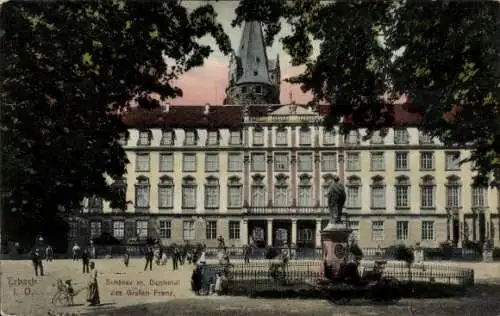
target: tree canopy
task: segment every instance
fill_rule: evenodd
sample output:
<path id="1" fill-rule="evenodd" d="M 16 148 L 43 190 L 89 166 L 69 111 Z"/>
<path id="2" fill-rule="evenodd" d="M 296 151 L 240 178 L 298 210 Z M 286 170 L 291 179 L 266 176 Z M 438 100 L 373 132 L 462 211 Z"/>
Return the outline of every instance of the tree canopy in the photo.
<path id="1" fill-rule="evenodd" d="M 337 124 L 342 117 L 350 116 L 352 124 L 342 126 L 345 132 L 350 128 L 367 127 L 369 136 L 372 131 L 395 123 L 391 103 L 402 94 L 408 98 L 411 110 L 421 116 L 420 127 L 425 133 L 438 137 L 448 145 L 471 146 L 474 150 L 469 158 L 474 164 L 480 175 L 486 176 L 493 170 L 500 170 L 500 121 L 499 117 L 500 65 L 500 3 L 496 1 L 468 2 L 458 1 L 442 1 L 424 2 L 411 0 L 373 1 L 328 1 L 310 0 L 296 1 L 274 0 L 256 2 L 249 0 L 241 0 L 237 11 L 239 15 L 233 22 L 236 26 L 246 19 L 255 19 L 264 23 L 269 44 L 279 32 L 282 23 L 289 23 L 293 32 L 281 39 L 284 49 L 292 58 L 292 64 L 305 66 L 305 71 L 296 77 L 288 78 L 288 82 L 300 84 L 303 91 L 313 93 L 313 103 L 323 102 L 331 104 L 331 110 L 325 122 L 328 127 Z M 312 40 L 319 41 L 319 52 L 314 56 Z"/>
<path id="2" fill-rule="evenodd" d="M 1 107 L 2 145 L 1 184 L 4 210 L 11 208 L 13 212 L 4 213 L 4 222 L 13 217 L 41 223 L 58 215 L 58 210 L 68 211 L 79 207 L 85 197 L 97 196 L 113 202 L 114 207 L 124 208 L 126 201 L 109 179 L 120 179 L 124 174 L 128 161 L 119 139 L 128 131 L 121 121 L 120 113 L 132 99 L 142 107 L 154 107 L 159 105 L 150 95 L 157 94 L 163 99 L 182 95 L 182 91 L 170 82 L 194 67 L 201 66 L 212 51 L 211 47 L 199 44 L 199 39 L 207 34 L 213 36 L 221 51 L 228 54 L 231 49 L 229 39 L 218 22 L 216 13 L 211 5 L 206 4 L 189 12 L 179 1 L 158 1 L 148 2 L 107 0 L 103 1 L 6 2 L 1 6 L 0 21 L 2 66 L 0 70 L 2 103 Z"/>

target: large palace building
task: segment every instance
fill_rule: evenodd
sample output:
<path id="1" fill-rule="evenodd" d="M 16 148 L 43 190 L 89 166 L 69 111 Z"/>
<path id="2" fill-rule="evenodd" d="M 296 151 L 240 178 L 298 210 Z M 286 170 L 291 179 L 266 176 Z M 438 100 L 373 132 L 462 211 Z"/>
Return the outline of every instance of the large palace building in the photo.
<path id="1" fill-rule="evenodd" d="M 224 105 L 173 106 L 167 104 L 156 110 L 132 109 L 124 115 L 124 122 L 130 127 L 130 137 L 122 141 L 130 161 L 125 178 L 114 183 L 122 188 L 130 202 L 126 210 L 112 209 L 98 198 L 90 198 L 85 204 L 85 221 L 70 221 L 70 239 L 85 242 L 106 232 L 125 242 L 131 239 L 154 237 L 166 244 L 190 242 L 215 246 L 217 236 L 223 236 L 228 244 L 238 246 L 249 243 L 250 236 L 260 246 L 290 243 L 305 247 L 320 246 L 320 231 L 328 222 L 326 191 L 333 176 L 338 175 L 346 186 L 347 198 L 345 211 L 347 224 L 355 231 L 361 247 L 384 247 L 398 243 L 435 247 L 443 241 L 451 240 L 460 245 L 461 241 L 491 239 L 500 244 L 499 196 L 496 189 L 473 186 L 474 173 L 470 164 L 459 165 L 459 161 L 469 154 L 465 148 L 449 148 L 419 132 L 417 115 L 407 112 L 405 103 L 395 106 L 396 124 L 384 136 L 377 132 L 368 140 L 363 140 L 364 130 L 357 130 L 342 136 L 337 129 L 328 132 L 322 125 L 322 119 L 329 109 L 327 105 L 310 108 L 295 104 L 280 104 L 280 60 L 270 61 L 267 56 L 261 26 L 256 22 L 246 22 L 237 55 L 231 59 L 228 84 Z"/>

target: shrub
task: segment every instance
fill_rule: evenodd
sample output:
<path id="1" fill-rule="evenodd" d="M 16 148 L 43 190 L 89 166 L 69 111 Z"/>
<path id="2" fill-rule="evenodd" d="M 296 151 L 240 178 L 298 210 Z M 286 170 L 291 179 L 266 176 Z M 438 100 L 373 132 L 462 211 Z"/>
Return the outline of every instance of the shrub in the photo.
<path id="1" fill-rule="evenodd" d="M 274 263 L 274 262 L 270 264 L 269 271 L 269 276 L 275 281 L 284 282 L 285 280 L 285 274 L 284 267 L 283 263 Z"/>
<path id="2" fill-rule="evenodd" d="M 354 243 L 355 244 L 351 244 L 350 248 L 350 252 L 356 259 L 357 260 L 361 260 L 363 257 L 363 253 L 361 249 L 358 244 Z"/>
<path id="3" fill-rule="evenodd" d="M 451 242 L 446 241 L 439 244 L 439 248 L 442 254 L 442 257 L 446 259 L 451 259 L 453 256 L 453 252 L 454 248 L 452 244 L 449 243 Z"/>
<path id="4" fill-rule="evenodd" d="M 500 248 L 498 247 L 497 247 L 493 249 L 493 258 L 496 259 L 500 259 Z"/>
<path id="5" fill-rule="evenodd" d="M 269 260 L 274 259 L 280 254 L 280 251 L 277 249 L 273 247 L 267 247 L 265 253 L 265 258 Z"/>
<path id="6" fill-rule="evenodd" d="M 119 240 L 112 236 L 108 233 L 104 232 L 98 237 L 93 239 L 94 244 L 97 245 L 107 246 L 110 245 L 119 245 L 121 244 L 120 240 Z"/>
<path id="7" fill-rule="evenodd" d="M 462 248 L 472 250 L 477 253 L 482 253 L 482 242 L 478 241 L 473 241 L 467 240 L 462 243 Z"/>
<path id="8" fill-rule="evenodd" d="M 392 256 L 395 260 L 407 262 L 405 263 L 413 263 L 414 259 L 414 256 L 413 249 L 408 247 L 402 244 L 397 246 L 396 245 L 394 249 L 393 250 Z"/>

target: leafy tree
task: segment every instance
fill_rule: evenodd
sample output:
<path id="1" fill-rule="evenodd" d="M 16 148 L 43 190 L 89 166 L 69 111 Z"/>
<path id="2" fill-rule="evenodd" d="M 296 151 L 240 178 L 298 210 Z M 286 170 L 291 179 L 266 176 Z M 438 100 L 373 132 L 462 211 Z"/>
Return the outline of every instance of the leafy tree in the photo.
<path id="1" fill-rule="evenodd" d="M 350 116 L 352 123 L 343 125 L 343 131 L 358 127 L 368 127 L 368 137 L 371 132 L 394 124 L 393 108 L 390 104 L 396 96 L 407 95 L 411 103 L 410 110 L 421 115 L 421 126 L 424 131 L 443 140 L 446 144 L 471 145 L 474 149 L 470 157 L 481 175 L 486 176 L 493 170 L 500 170 L 500 136 L 499 105 L 500 77 L 500 3 L 496 1 L 471 2 L 449 1 L 437 1 L 427 3 L 411 0 L 371 1 L 331 1 L 307 0 L 295 1 L 273 0 L 261 1 L 241 0 L 237 12 L 238 16 L 233 22 L 236 26 L 246 19 L 258 20 L 264 24 L 268 44 L 279 31 L 282 23 L 289 23 L 293 33 L 281 39 L 285 50 L 292 58 L 292 65 L 305 65 L 305 71 L 296 77 L 288 78 L 288 82 L 300 84 L 303 91 L 313 93 L 313 103 L 325 102 L 331 104 L 331 110 L 325 122 L 328 127 L 337 124 L 343 116 Z M 313 57 L 312 39 L 320 43 L 319 53 Z M 395 56 L 394 52 L 404 49 L 400 57 Z"/>
<path id="2" fill-rule="evenodd" d="M 201 66 L 212 50 L 209 46 L 199 44 L 197 40 L 206 35 L 214 37 L 221 51 L 230 53 L 230 42 L 218 21 L 212 5 L 205 4 L 190 12 L 177 1 L 148 2 L 107 0 L 103 1 L 7 2 L 2 5 L 0 14 L 1 58 L 3 62 L 0 70 L 2 103 L 1 108 L 2 143 L 1 186 L 4 210 L 3 221 L 10 234 L 30 238 L 28 225 L 41 227 L 61 214 L 79 208 L 84 197 L 97 196 L 112 202 L 112 207 L 124 208 L 126 201 L 109 179 L 120 179 L 124 173 L 128 161 L 119 141 L 121 135 L 128 133 L 118 114 L 133 100 L 142 107 L 151 108 L 159 105 L 150 95 L 157 94 L 163 99 L 181 96 L 182 91 L 170 83 L 179 76 L 194 67 Z"/>

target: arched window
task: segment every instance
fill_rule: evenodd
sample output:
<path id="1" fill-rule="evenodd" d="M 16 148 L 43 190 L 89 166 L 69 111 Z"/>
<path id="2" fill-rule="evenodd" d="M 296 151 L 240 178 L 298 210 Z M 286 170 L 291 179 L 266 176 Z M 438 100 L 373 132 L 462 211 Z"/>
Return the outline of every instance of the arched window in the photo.
<path id="1" fill-rule="evenodd" d="M 396 193 L 396 199 L 395 204 L 396 208 L 409 208 L 410 206 L 410 182 L 408 177 L 404 176 L 400 176 L 396 178 L 396 183 L 395 187 Z"/>
<path id="2" fill-rule="evenodd" d="M 446 206 L 449 208 L 456 208 L 461 207 L 461 188 L 462 186 L 461 181 L 459 177 L 454 175 L 452 175 L 447 178 L 446 189 Z"/>
<path id="3" fill-rule="evenodd" d="M 348 178 L 347 189 L 347 204 L 346 206 L 350 208 L 361 208 L 361 198 L 362 200 L 361 191 L 361 179 L 356 176 L 352 176 Z"/>
<path id="4" fill-rule="evenodd" d="M 360 134 L 358 130 L 351 130 L 347 136 L 346 139 L 346 143 L 349 145 L 356 145 L 360 144 L 361 139 L 360 138 Z"/>
<path id="5" fill-rule="evenodd" d="M 289 187 L 287 183 L 287 176 L 281 174 L 276 177 L 276 179 L 274 191 L 274 206 L 279 207 L 288 207 L 289 205 Z"/>
<path id="6" fill-rule="evenodd" d="M 237 177 L 232 177 L 228 179 L 228 208 L 241 208 L 242 206 L 242 185 L 239 178 Z"/>
<path id="7" fill-rule="evenodd" d="M 407 129 L 405 128 L 398 128 L 394 129 L 394 144 L 408 144 L 409 142 L 409 134 Z"/>
<path id="8" fill-rule="evenodd" d="M 309 127 L 306 127 L 304 126 L 299 129 L 299 145 L 302 146 L 307 146 L 311 145 L 311 131 Z"/>
<path id="9" fill-rule="evenodd" d="M 386 198 L 385 200 L 386 189 L 383 177 L 379 176 L 375 176 L 372 178 L 371 191 L 371 207 L 374 209 L 385 209 L 386 207 Z"/>
<path id="10" fill-rule="evenodd" d="M 217 178 L 213 177 L 209 177 L 206 179 L 205 188 L 205 208 L 218 208 L 219 206 L 219 201 L 220 197 L 219 192 L 219 182 Z"/>
<path id="11" fill-rule="evenodd" d="M 428 175 L 427 175 L 423 177 L 422 176 L 420 184 L 421 196 L 420 195 L 421 203 L 420 201 L 422 210 L 423 209 L 428 208 L 435 208 L 435 180 L 432 176 Z"/>
<path id="12" fill-rule="evenodd" d="M 173 208 L 174 202 L 174 184 L 172 178 L 171 178 L 167 176 L 160 177 L 160 181 L 158 185 L 158 206 L 160 209 L 164 209 Z"/>
<path id="13" fill-rule="evenodd" d="M 251 206 L 258 207 L 265 207 L 267 203 L 266 202 L 266 188 L 263 181 L 264 177 L 258 174 L 257 174 L 253 176 L 253 182 L 251 188 Z"/>
<path id="14" fill-rule="evenodd" d="M 329 188 L 333 180 L 334 176 L 331 174 L 325 174 L 323 177 L 324 181 L 322 187 L 322 193 L 321 206 L 326 207 L 328 206 L 328 194 Z"/>
<path id="15" fill-rule="evenodd" d="M 188 176 L 183 179 L 182 188 L 182 207 L 185 208 L 196 208 L 196 194 L 197 186 L 195 178 L 191 177 L 192 176 Z"/>
<path id="16" fill-rule="evenodd" d="M 135 186 L 135 204 L 136 208 L 149 208 L 149 200 L 150 186 L 149 179 L 145 177 L 141 176 L 137 178 L 137 182 Z"/>
<path id="17" fill-rule="evenodd" d="M 301 207 L 309 207 L 313 206 L 313 188 L 311 182 L 311 176 L 307 175 L 308 174 L 304 174 L 299 177 L 298 196 L 298 206 Z"/>
<path id="18" fill-rule="evenodd" d="M 102 202 L 102 198 L 95 196 L 93 196 L 88 199 L 88 208 L 89 212 L 93 213 L 97 213 L 102 212 L 102 208 L 103 206 Z"/>

